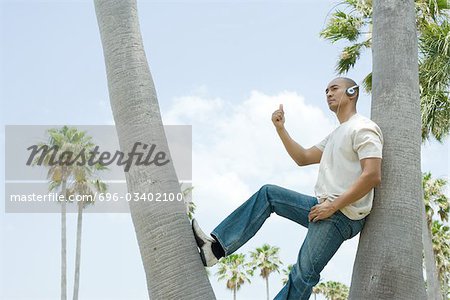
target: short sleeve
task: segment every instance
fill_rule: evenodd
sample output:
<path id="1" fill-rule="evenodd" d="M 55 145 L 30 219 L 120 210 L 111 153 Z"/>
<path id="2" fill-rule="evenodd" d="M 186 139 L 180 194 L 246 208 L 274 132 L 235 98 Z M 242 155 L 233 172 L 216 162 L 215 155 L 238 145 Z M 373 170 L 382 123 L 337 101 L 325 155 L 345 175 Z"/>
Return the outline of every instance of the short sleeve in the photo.
<path id="1" fill-rule="evenodd" d="M 313 145 L 323 152 L 327 143 L 328 139 L 330 135 L 327 135 L 322 141 L 315 145 Z"/>
<path id="2" fill-rule="evenodd" d="M 359 160 L 370 157 L 377 158 L 382 158 L 383 137 L 380 128 L 375 124 L 368 124 L 368 125 L 358 129 L 354 135 L 353 144 L 353 149 L 358 155 Z"/>

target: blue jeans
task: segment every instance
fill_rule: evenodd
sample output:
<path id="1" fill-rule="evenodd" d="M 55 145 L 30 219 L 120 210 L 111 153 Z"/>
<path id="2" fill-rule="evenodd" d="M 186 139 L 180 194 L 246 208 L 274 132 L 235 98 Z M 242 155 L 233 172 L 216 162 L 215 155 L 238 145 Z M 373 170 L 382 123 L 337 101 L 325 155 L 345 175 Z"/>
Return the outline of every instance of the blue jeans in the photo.
<path id="1" fill-rule="evenodd" d="M 328 218 L 310 223 L 308 217 L 311 208 L 318 203 L 317 198 L 303 194 L 274 185 L 265 185 L 219 224 L 211 233 L 220 243 L 226 255 L 233 253 L 254 236 L 272 212 L 289 219 L 307 228 L 308 232 L 299 252 L 297 261 L 289 275 L 288 281 L 274 299 L 306 300 L 310 297 L 313 287 L 319 282 L 320 273 L 344 241 L 353 237 L 361 231 L 365 222 L 365 218 L 360 220 L 352 220 L 345 216 L 342 212 L 338 211 Z"/>

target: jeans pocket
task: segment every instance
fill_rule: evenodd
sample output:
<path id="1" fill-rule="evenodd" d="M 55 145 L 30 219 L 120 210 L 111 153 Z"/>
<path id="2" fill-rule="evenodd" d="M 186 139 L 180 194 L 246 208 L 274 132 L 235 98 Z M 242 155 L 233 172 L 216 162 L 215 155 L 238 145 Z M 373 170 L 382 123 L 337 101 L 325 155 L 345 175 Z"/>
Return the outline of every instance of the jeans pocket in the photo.
<path id="1" fill-rule="evenodd" d="M 339 231 L 341 232 L 343 238 L 346 239 L 350 239 L 357 235 L 362 229 L 365 223 L 366 217 L 362 219 L 358 220 L 354 220 L 349 218 L 340 211 L 336 211 L 336 215 L 340 222 L 340 226 L 338 226 Z"/>
<path id="2" fill-rule="evenodd" d="M 352 233 L 352 231 L 351 227 L 349 223 L 346 219 L 345 215 L 344 215 L 339 211 L 338 211 L 335 213 L 334 224 L 338 230 L 343 240 L 345 240 L 349 239 Z"/>
<path id="3" fill-rule="evenodd" d="M 352 232 L 350 237 L 349 238 L 349 239 L 352 238 L 358 234 L 362 229 L 365 223 L 365 218 L 358 220 L 351 220 L 350 223 L 351 221 L 350 227 L 351 225 L 351 230 Z"/>

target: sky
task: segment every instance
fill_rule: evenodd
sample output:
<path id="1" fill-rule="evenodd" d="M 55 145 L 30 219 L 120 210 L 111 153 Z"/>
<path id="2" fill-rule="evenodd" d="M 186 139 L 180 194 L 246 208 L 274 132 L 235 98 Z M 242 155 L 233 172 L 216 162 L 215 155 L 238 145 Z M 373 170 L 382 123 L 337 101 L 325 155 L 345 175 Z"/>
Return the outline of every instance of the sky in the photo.
<path id="1" fill-rule="evenodd" d="M 298 167 L 286 153 L 270 121 L 271 113 L 283 102 L 285 112 L 286 127 L 292 137 L 303 146 L 311 147 L 339 125 L 326 103 L 324 91 L 328 82 L 336 76 L 334 68 L 342 43 L 331 44 L 318 36 L 335 1 L 137 1 L 144 45 L 156 88 L 164 124 L 192 124 L 192 170 L 193 199 L 197 206 L 196 218 L 205 231 L 210 232 L 224 218 L 266 183 L 276 184 L 312 196 L 318 170 L 317 166 Z M 109 102 L 103 54 L 92 1 L 0 1 L 0 75 L 1 125 L 114 125 Z M 1 262 L 0 299 L 58 299 L 60 291 L 60 214 L 7 213 L 1 210 Z M 129 214 L 84 213 L 81 267 L 80 299 L 148 299 L 144 272 L 131 219 Z M 273 214 L 254 237 L 237 252 L 246 253 L 265 243 L 280 247 L 280 258 L 286 264 L 294 263 L 306 232 L 306 228 Z M 322 280 L 335 280 L 349 285 L 359 235 L 344 243 L 322 272 Z M 422 149 L 422 171 L 431 171 L 435 177 L 448 177 L 450 166 L 449 142 L 447 138 L 443 144 L 434 141 L 425 143 Z M 68 217 L 68 296 L 72 296 L 76 223 L 76 215 L 71 213 Z M 263 280 L 256 275 L 250 285 L 246 284 L 238 292 L 238 299 L 263 299 L 265 289 Z M 367 52 L 348 75 L 359 83 L 371 69 L 371 55 Z M 210 280 L 218 299 L 231 299 L 231 292 L 212 275 Z M 363 93 L 358 101 L 358 113 L 370 117 L 371 96 Z M 274 274 L 270 280 L 270 296 L 275 296 L 281 288 L 282 275 Z M 5 165 L 5 132 L 1 130 L 0 164 Z M 5 202 L 3 183 L 0 188 L 1 201 Z M 5 183 L 5 173 L 0 172 L 1 179 Z"/>

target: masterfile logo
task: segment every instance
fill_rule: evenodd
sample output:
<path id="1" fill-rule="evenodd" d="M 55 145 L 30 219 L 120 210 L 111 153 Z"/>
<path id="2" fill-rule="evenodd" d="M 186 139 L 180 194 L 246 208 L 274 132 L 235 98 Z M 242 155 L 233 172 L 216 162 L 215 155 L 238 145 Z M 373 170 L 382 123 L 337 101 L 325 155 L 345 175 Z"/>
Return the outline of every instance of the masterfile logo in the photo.
<path id="1" fill-rule="evenodd" d="M 82 201 L 87 204 L 95 202 L 92 212 L 129 212 L 128 201 L 183 201 L 183 193 L 131 193 L 127 192 L 126 177 L 128 173 L 137 174 L 148 167 L 153 172 L 157 172 L 172 162 L 181 186 L 185 188 L 191 186 L 192 170 L 192 133 L 191 126 L 171 125 L 164 126 L 166 142 L 159 137 L 152 140 L 152 133 L 143 141 L 135 141 L 128 149 L 122 150 L 117 139 L 116 128 L 111 125 L 76 126 L 48 125 L 31 126 L 27 125 L 6 125 L 5 130 L 5 212 L 60 212 L 56 203 L 63 201 Z M 131 126 L 127 130 L 133 134 L 144 129 L 137 126 Z"/>

